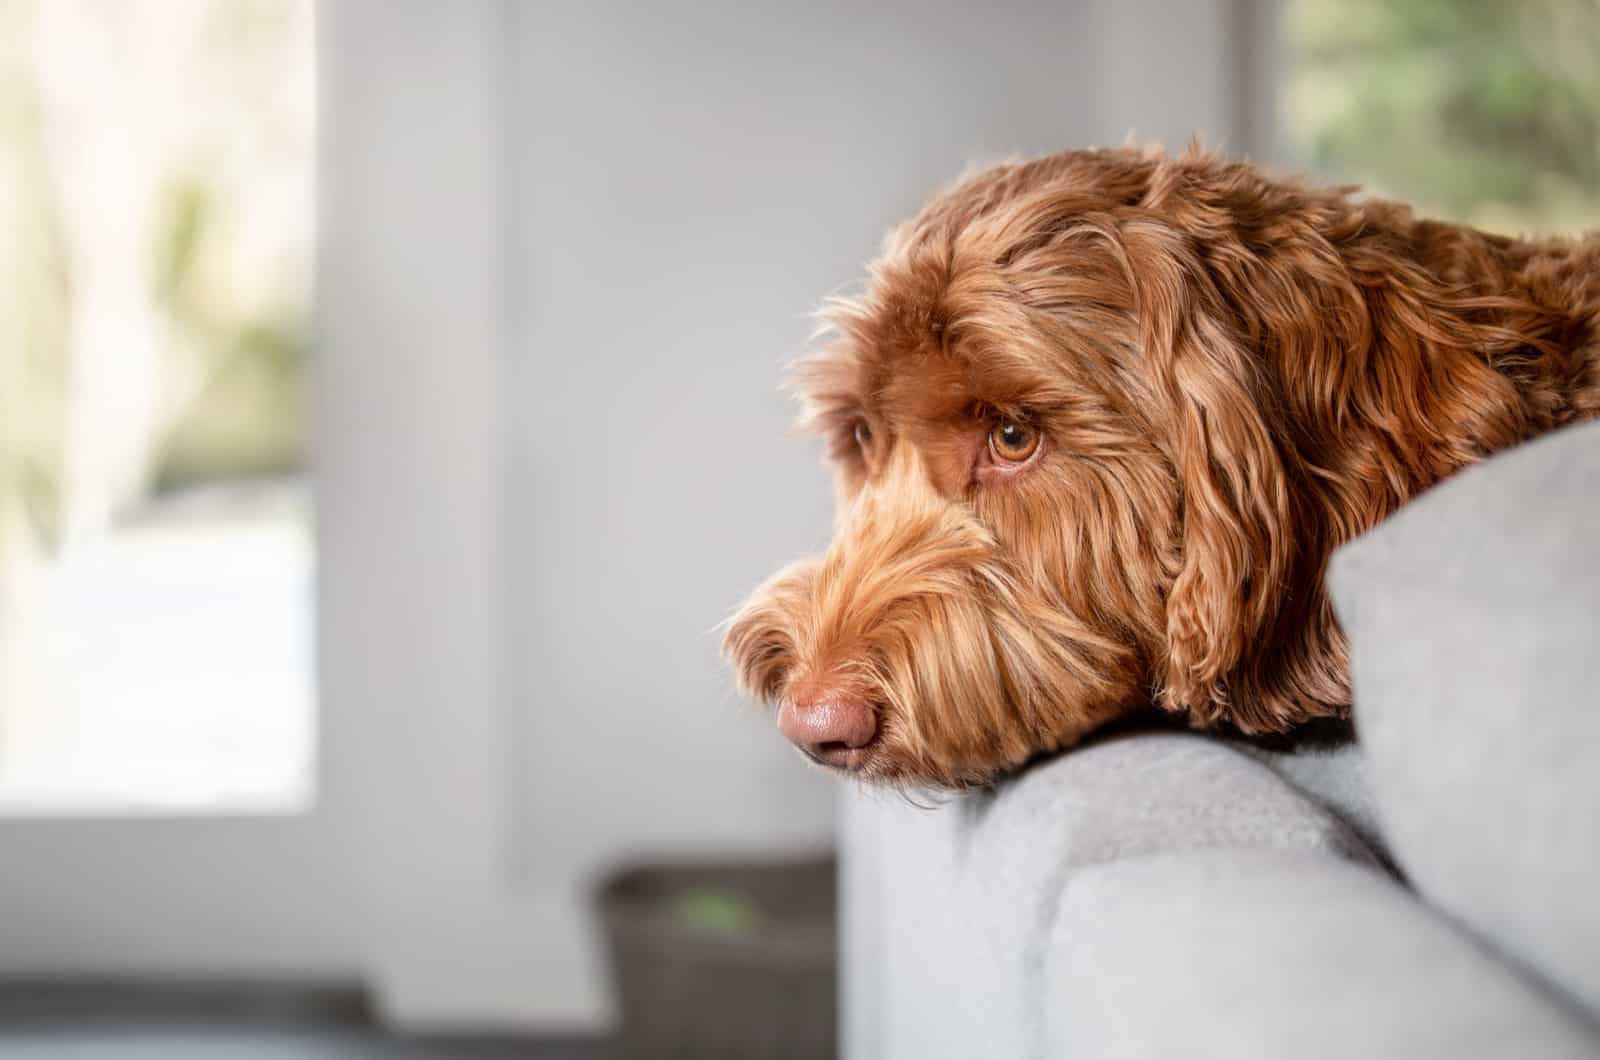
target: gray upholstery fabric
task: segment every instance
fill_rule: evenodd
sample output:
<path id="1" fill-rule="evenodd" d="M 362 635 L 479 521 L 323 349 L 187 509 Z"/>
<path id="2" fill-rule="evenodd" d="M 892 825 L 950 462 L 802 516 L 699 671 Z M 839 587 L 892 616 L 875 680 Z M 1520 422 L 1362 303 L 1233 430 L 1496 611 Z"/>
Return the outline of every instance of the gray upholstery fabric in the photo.
<path id="1" fill-rule="evenodd" d="M 1515 1040 L 1533 1057 L 1594 1055 L 1597 1043 L 1532 989 L 1441 925 L 1376 866 L 1368 849 L 1348 826 L 1259 759 L 1217 740 L 1186 733 L 1148 733 L 1108 739 L 1038 765 L 991 794 L 947 798 L 921 809 L 890 794 L 868 791 L 846 802 L 845 1013 L 848 1055 L 859 1060 L 954 1057 L 1473 1056 L 1471 1051 L 1444 1052 L 1445 1042 L 1482 1041 L 1488 1051 Z M 1315 771 L 1330 790 L 1345 786 L 1333 774 L 1360 767 L 1354 755 L 1331 755 Z"/>
<path id="2" fill-rule="evenodd" d="M 1059 992 L 1045 981 L 1050 932 L 1067 879 L 1090 865 L 1178 849 L 1269 847 L 1317 852 L 1366 862 L 1371 856 L 1352 833 L 1261 765 L 1217 742 L 1179 732 L 1114 738 L 1040 765 L 991 793 L 943 798 L 937 807 L 919 808 L 891 794 L 867 790 L 853 806 L 846 872 L 876 878 L 846 888 L 846 941 L 865 983 L 847 982 L 847 1004 L 867 1004 L 881 1024 L 864 1033 L 874 1039 L 852 1050 L 856 1057 L 1044 1056 L 1046 1031 L 1041 1001 Z"/>
<path id="3" fill-rule="evenodd" d="M 1599 423 L 1566 430 L 1503 454 L 1442 484 L 1336 555 L 1329 578 L 1338 611 L 1352 644 L 1356 716 L 1386 837 L 1398 863 L 1424 895 L 1600 1018 L 1600 427 Z"/>
<path id="4" fill-rule="evenodd" d="M 1067 885 L 1048 949 L 1055 1003 L 1043 1006 L 1050 1022 L 1043 1056 L 1097 1058 L 1215 1057 L 1230 1060 L 1336 1060 L 1596 1057 L 1600 1045 L 1581 1024 L 1420 905 L 1393 880 L 1358 865 L 1302 853 L 1258 849 L 1192 851 L 1113 862 L 1080 874 Z"/>
<path id="5" fill-rule="evenodd" d="M 1372 850 L 1388 861 L 1387 843 L 1381 832 L 1376 805 L 1368 779 L 1368 770 L 1362 749 L 1354 741 L 1340 746 L 1303 748 L 1292 751 L 1267 750 L 1241 741 L 1232 746 L 1258 760 L 1293 786 L 1310 796 L 1351 829 Z"/>

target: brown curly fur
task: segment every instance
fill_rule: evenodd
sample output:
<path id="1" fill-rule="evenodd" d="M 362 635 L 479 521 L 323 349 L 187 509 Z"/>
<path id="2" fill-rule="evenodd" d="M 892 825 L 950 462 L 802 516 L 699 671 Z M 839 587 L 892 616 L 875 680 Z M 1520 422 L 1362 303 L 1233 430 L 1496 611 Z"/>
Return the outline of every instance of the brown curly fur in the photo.
<path id="1" fill-rule="evenodd" d="M 1247 733 L 1273 733 L 1348 710 L 1347 647 L 1321 583 L 1329 553 L 1444 476 L 1527 437 L 1600 413 L 1600 238 L 1522 242 L 1414 217 L 1408 207 L 1272 176 L 1260 168 L 1193 149 L 1179 157 L 1127 148 L 1069 152 L 977 172 L 935 197 L 917 217 L 889 234 L 862 298 L 832 302 L 822 312 L 837 340 L 796 367 L 806 426 L 828 438 L 839 500 L 836 538 L 824 556 L 795 564 L 762 586 L 731 622 L 724 646 L 744 691 L 777 703 L 803 683 L 845 687 L 876 706 L 879 730 L 859 770 L 869 778 L 974 785 L 1151 701 L 1204 727 L 1227 721 Z M 1042 433 L 1040 454 L 1016 475 L 996 466 L 983 441 L 998 416 L 1022 418 Z M 854 440 L 857 422 L 872 431 L 864 451 Z"/>

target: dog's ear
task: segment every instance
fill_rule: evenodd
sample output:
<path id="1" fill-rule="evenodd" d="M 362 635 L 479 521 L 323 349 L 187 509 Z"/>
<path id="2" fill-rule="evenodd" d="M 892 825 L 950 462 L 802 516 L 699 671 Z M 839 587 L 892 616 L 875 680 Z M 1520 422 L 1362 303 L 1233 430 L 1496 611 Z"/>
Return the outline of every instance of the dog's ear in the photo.
<path id="1" fill-rule="evenodd" d="M 1285 467 L 1272 421 L 1274 406 L 1257 356 L 1243 339 L 1222 291 L 1186 233 L 1160 222 L 1140 220 L 1121 226 L 1120 236 L 1135 296 L 1142 353 L 1149 375 L 1158 423 L 1179 482 L 1182 508 L 1178 546 L 1166 610 L 1166 652 L 1160 671 L 1159 701 L 1169 709 L 1186 711 L 1200 723 L 1226 718 L 1246 729 L 1274 728 L 1271 704 L 1254 702 L 1261 691 L 1249 675 L 1250 658 L 1273 640 L 1272 630 L 1295 559 Z"/>

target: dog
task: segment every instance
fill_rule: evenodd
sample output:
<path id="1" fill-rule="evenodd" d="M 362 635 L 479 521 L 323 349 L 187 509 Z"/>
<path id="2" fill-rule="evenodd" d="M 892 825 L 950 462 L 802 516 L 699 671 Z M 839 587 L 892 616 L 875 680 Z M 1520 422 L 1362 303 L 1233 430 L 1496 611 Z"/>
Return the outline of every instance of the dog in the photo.
<path id="1" fill-rule="evenodd" d="M 1106 724 L 1155 704 L 1199 727 L 1272 735 L 1350 711 L 1348 648 L 1322 583 L 1329 554 L 1441 478 L 1529 437 L 1600 414 L 1600 232 L 1578 240 L 1519 241 L 1417 217 L 1405 206 L 1286 177 L 1191 146 L 1178 156 L 1137 148 L 1071 151 L 977 171 L 936 195 L 914 219 L 888 233 L 861 295 L 824 304 L 827 342 L 793 369 L 804 428 L 826 440 L 838 501 L 835 538 L 824 555 L 788 566 L 760 587 L 728 623 L 723 648 L 743 692 L 776 705 L 780 730 L 817 764 L 874 782 L 963 788 L 986 785 L 1034 757 L 1071 746 Z"/>

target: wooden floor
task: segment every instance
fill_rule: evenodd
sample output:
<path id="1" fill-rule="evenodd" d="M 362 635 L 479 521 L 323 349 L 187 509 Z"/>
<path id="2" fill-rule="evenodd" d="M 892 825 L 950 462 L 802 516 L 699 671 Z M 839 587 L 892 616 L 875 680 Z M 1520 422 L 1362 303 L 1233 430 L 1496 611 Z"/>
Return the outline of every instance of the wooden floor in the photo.
<path id="1" fill-rule="evenodd" d="M 228 986 L 182 987 L 164 986 L 0 984 L 0 1060 L 392 1060 L 511 1060 L 604 1060 L 611 1055 L 603 1041 L 583 1038 L 453 1037 L 400 1038 L 377 1031 L 358 991 Z"/>

